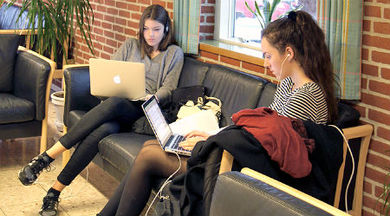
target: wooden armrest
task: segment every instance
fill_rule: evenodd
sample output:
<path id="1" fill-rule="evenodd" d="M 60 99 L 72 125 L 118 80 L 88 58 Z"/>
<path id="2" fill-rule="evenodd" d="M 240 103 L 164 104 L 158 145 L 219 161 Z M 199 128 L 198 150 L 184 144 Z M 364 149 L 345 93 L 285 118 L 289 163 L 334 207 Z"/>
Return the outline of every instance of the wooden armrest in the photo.
<path id="1" fill-rule="evenodd" d="M 221 162 L 219 173 L 220 174 L 224 173 L 225 172 L 231 171 L 234 158 L 228 151 L 224 150 L 223 153 L 222 157 Z"/>
<path id="2" fill-rule="evenodd" d="M 268 184 L 275 188 L 276 188 L 289 194 L 320 209 L 333 215 L 350 215 L 328 204 L 309 195 L 289 186 L 283 183 L 269 177 L 251 169 L 247 168 L 242 168 L 241 173 L 245 174 L 259 180 Z"/>

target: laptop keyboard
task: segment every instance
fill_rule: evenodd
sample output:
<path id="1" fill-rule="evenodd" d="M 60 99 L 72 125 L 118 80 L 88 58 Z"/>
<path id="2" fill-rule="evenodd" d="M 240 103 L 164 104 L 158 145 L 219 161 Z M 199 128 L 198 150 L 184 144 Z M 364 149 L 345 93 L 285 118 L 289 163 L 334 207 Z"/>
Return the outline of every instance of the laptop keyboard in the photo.
<path id="1" fill-rule="evenodd" d="M 178 135 L 176 136 L 174 136 L 172 142 L 171 140 L 170 148 L 175 149 L 180 149 L 178 148 L 182 149 L 179 147 L 179 143 L 184 140 L 184 136 Z"/>

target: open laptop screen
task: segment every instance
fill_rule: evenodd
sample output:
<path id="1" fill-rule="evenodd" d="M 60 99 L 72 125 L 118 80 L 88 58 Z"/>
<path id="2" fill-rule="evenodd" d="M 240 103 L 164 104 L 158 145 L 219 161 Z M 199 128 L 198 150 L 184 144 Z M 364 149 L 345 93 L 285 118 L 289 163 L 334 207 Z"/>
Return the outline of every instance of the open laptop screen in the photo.
<path id="1" fill-rule="evenodd" d="M 161 145 L 165 145 L 168 140 L 172 135 L 172 132 L 162 113 L 155 96 L 152 96 L 151 98 L 142 105 L 145 112 L 145 114 L 149 121 L 153 130 L 154 130 L 156 137 L 160 143 Z"/>

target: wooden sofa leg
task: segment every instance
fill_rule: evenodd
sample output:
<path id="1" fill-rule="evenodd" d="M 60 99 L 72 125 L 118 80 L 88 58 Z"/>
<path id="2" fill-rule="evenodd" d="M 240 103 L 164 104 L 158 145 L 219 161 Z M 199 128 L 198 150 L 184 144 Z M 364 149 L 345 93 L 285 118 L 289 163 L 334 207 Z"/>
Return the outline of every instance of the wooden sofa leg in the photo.
<path id="1" fill-rule="evenodd" d="M 46 151 L 47 147 L 47 129 L 48 125 L 47 121 L 47 117 L 45 117 L 42 122 L 41 136 L 40 143 L 40 153 L 44 153 L 42 152 Z"/>

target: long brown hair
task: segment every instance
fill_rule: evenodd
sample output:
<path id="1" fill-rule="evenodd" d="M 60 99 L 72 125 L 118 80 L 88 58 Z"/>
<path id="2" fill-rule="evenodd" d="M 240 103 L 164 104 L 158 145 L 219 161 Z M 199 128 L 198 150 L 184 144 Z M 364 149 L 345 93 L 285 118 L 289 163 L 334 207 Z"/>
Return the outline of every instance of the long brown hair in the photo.
<path id="1" fill-rule="evenodd" d="M 141 48 L 141 57 L 144 58 L 145 54 L 149 56 L 150 58 L 150 56 L 153 51 L 153 47 L 149 46 L 145 40 L 144 35 L 143 36 L 145 22 L 148 18 L 149 19 L 156 21 L 160 23 L 164 26 L 164 35 L 158 47 L 159 52 L 160 51 L 165 51 L 168 47 L 169 45 L 174 44 L 175 44 L 175 41 L 172 29 L 172 24 L 168 13 L 162 6 L 158 5 L 151 5 L 145 9 L 141 17 L 139 24 L 138 40 L 139 40 Z"/>
<path id="2" fill-rule="evenodd" d="M 270 23 L 262 32 L 262 37 L 264 37 L 282 54 L 284 53 L 287 46 L 291 47 L 295 53 L 294 58 L 301 66 L 308 77 L 319 85 L 325 94 L 328 109 L 329 121 L 334 122 L 337 117 L 337 103 L 335 98 L 334 87 L 335 82 L 329 50 L 325 42 L 325 37 L 323 32 L 321 29 L 309 14 L 303 11 L 292 11 L 285 17 L 276 20 Z"/>

